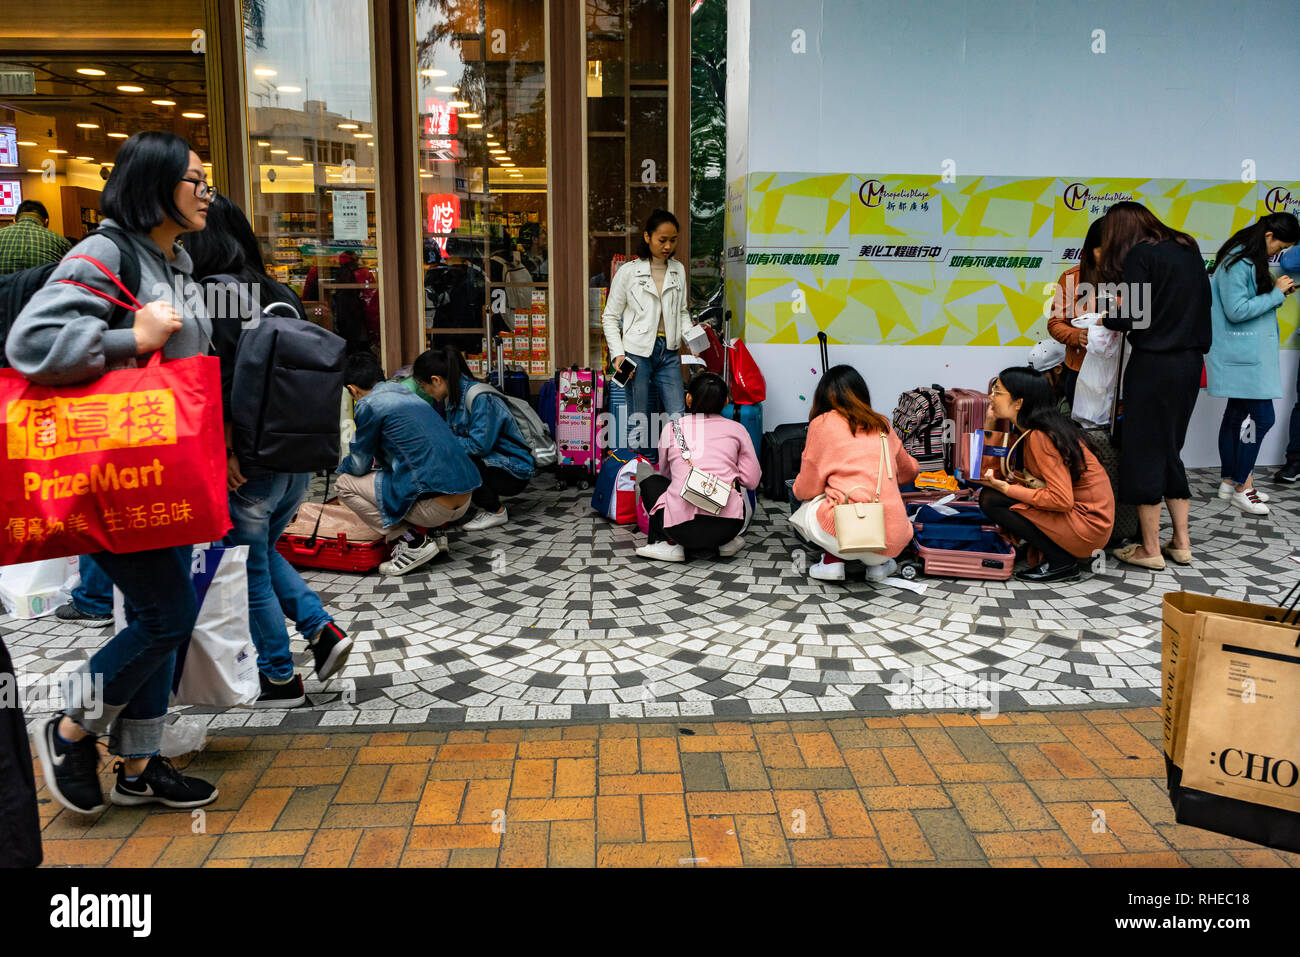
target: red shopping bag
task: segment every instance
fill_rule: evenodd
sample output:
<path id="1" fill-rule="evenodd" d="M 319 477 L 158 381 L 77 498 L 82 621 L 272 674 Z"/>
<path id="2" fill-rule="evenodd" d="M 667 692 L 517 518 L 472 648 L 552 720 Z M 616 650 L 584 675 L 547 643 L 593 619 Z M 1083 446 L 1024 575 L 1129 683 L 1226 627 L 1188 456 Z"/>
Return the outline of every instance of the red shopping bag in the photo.
<path id="1" fill-rule="evenodd" d="M 0 414 L 6 430 L 0 468 L 0 566 L 105 551 L 123 553 L 218 540 L 230 529 L 218 358 L 199 356 L 163 363 L 157 352 L 145 367 L 110 372 L 88 385 L 53 388 L 34 384 L 12 369 L 0 370 Z"/>
<path id="2" fill-rule="evenodd" d="M 729 356 L 730 386 L 733 402 L 740 404 L 758 404 L 766 399 L 766 385 L 764 376 L 742 340 L 736 339 L 726 346 Z"/>
<path id="3" fill-rule="evenodd" d="M 697 358 L 704 362 L 706 370 L 719 375 L 723 375 L 726 359 L 726 352 L 722 341 L 710 323 L 701 323 L 709 343 L 704 351 L 698 354 Z"/>

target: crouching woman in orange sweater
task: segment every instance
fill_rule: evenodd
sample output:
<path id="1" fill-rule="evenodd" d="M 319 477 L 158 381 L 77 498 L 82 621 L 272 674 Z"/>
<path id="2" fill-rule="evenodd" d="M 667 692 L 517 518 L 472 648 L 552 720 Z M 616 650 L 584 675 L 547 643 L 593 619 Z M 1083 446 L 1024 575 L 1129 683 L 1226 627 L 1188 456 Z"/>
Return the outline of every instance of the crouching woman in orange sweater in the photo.
<path id="1" fill-rule="evenodd" d="M 800 471 L 793 486 L 793 495 L 803 502 L 825 493 L 816 515 L 818 524 L 833 540 L 835 535 L 834 506 L 850 501 L 874 501 L 878 484 L 885 515 L 886 548 L 880 554 L 852 554 L 852 559 L 865 562 L 870 580 L 887 578 L 897 566 L 893 560 L 911 540 L 912 530 L 898 485 L 912 482 L 920 472 L 918 462 L 902 448 L 902 443 L 886 417 L 872 409 L 869 389 L 859 373 L 850 366 L 838 365 L 824 373 L 814 396 Z M 828 549 L 808 573 L 812 578 L 828 581 L 845 580 L 845 561 Z M 887 451 L 882 451 L 881 435 Z"/>
<path id="2" fill-rule="evenodd" d="M 1022 434 L 1023 468 L 1008 482 L 991 470 L 985 472 L 980 504 L 983 512 L 1000 527 L 1042 554 L 1041 564 L 1016 574 L 1023 581 L 1046 583 L 1076 579 L 1080 571 L 1078 561 L 1105 547 L 1112 531 L 1115 509 L 1113 493 L 1107 474 L 1095 456 L 1079 426 L 1060 412 L 1051 386 L 1043 375 L 1026 366 L 1004 369 L 991 390 L 990 416 L 1012 420 Z"/>

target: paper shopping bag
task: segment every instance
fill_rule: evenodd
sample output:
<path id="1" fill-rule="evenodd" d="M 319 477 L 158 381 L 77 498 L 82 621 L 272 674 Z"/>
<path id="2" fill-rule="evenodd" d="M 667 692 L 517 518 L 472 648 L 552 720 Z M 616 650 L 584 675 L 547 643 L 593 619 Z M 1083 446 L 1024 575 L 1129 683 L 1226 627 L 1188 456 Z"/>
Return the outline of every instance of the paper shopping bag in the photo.
<path id="1" fill-rule="evenodd" d="M 146 367 L 113 371 L 86 385 L 54 388 L 34 384 L 13 370 L 0 370 L 0 416 L 5 432 L 0 468 L 0 566 L 105 551 L 125 553 L 220 539 L 229 528 L 219 362 L 215 357 L 199 356 L 163 363 L 157 352 Z"/>

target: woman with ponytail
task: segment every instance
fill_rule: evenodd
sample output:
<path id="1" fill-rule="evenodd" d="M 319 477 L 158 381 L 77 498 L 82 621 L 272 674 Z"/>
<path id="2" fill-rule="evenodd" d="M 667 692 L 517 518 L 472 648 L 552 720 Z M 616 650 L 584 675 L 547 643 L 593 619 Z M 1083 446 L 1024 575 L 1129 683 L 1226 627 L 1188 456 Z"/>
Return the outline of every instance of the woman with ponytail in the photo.
<path id="1" fill-rule="evenodd" d="M 1273 401 L 1282 396 L 1279 354 L 1280 342 L 1277 309 L 1296 286 L 1285 273 L 1275 280 L 1269 270 L 1269 259 L 1300 241 L 1300 223 L 1294 214 L 1273 213 L 1238 231 L 1220 248 L 1211 275 L 1213 343 L 1206 359 L 1208 390 L 1211 395 L 1228 398 L 1219 433 L 1221 476 L 1219 496 L 1247 515 L 1267 515 L 1269 510 L 1264 497 L 1253 488 L 1252 473 L 1263 438 L 1275 422 Z"/>
<path id="2" fill-rule="evenodd" d="M 1107 544 L 1114 522 L 1114 497 L 1108 476 L 1091 449 L 1080 427 L 1060 412 L 1053 389 L 1043 375 L 1027 367 L 1011 367 L 1002 372 L 991 390 L 991 408 L 995 416 L 1012 420 L 1021 434 L 1024 468 L 1009 481 L 989 470 L 985 473 L 980 505 L 985 514 L 1003 529 L 1035 548 L 1042 556 L 1041 564 L 1016 574 L 1021 580 L 1040 583 L 1075 580 L 1081 572 L 1077 559 L 1089 557 Z"/>
<path id="3" fill-rule="evenodd" d="M 451 430 L 482 476 L 482 483 L 473 494 L 472 501 L 479 511 L 462 527 L 472 532 L 504 525 L 509 519 L 500 497 L 517 495 L 526 487 L 535 470 L 535 465 L 528 445 L 503 397 L 493 391 L 482 392 L 471 402 L 466 401 L 469 388 L 477 383 L 459 350 L 452 344 L 438 349 L 426 351 L 418 357 L 412 368 L 412 375 L 419 388 L 432 399 L 442 403 Z"/>

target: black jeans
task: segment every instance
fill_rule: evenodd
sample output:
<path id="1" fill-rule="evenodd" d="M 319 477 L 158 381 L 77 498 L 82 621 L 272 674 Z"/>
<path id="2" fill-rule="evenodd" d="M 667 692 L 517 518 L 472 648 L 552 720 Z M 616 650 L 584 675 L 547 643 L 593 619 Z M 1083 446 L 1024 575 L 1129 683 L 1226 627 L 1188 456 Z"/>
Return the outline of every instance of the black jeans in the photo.
<path id="1" fill-rule="evenodd" d="M 476 507 L 495 513 L 501 509 L 501 496 L 514 496 L 527 487 L 529 479 L 519 479 L 506 470 L 488 466 L 480 458 L 470 458 L 482 477 L 482 485 L 472 493 L 471 501 Z"/>
<path id="2" fill-rule="evenodd" d="M 42 861 L 40 825 L 32 760 L 23 712 L 17 697 L 17 681 L 9 654 L 0 639 L 0 677 L 12 692 L 14 700 L 0 703 L 0 868 L 37 867 Z"/>
<path id="3" fill-rule="evenodd" d="M 666 538 L 680 545 L 687 550 L 705 550 L 714 549 L 738 536 L 743 528 L 743 519 L 724 518 L 710 515 L 699 515 L 688 521 L 668 528 L 664 528 L 664 512 L 650 514 L 647 544 L 653 544 Z M 640 483 L 640 493 L 646 509 L 650 511 L 669 487 L 669 480 L 663 475 L 650 475 Z"/>
<path id="4" fill-rule="evenodd" d="M 1062 371 L 1063 378 L 1064 394 L 1070 407 L 1073 407 L 1079 372 L 1078 370 L 1074 370 L 1064 367 Z"/>
<path id="5" fill-rule="evenodd" d="M 1019 540 L 1023 540 L 1041 553 L 1053 569 L 1077 562 L 1076 558 L 1058 545 L 1044 532 L 1023 514 L 1012 510 L 1015 500 L 991 488 L 985 488 L 981 493 L 979 502 L 981 510 L 997 525 Z"/>

